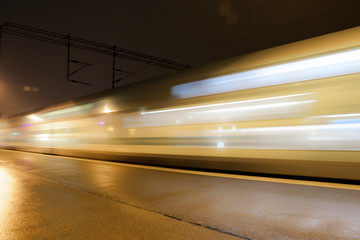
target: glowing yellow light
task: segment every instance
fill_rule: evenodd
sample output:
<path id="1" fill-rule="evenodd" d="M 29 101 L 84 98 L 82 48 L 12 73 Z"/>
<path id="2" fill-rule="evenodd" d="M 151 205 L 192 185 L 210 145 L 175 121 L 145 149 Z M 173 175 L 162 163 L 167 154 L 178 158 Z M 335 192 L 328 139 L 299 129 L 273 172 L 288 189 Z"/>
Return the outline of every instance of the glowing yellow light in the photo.
<path id="1" fill-rule="evenodd" d="M 12 207 L 11 202 L 14 189 L 14 179 L 5 171 L 7 170 L 0 167 L 0 218 L 0 223 L 4 222 L 11 207 Z M 4 231 L 2 230 L 2 224 L 0 224 L 0 232 Z"/>
<path id="2" fill-rule="evenodd" d="M 23 89 L 25 91 L 31 91 L 31 87 L 29 86 L 24 86 Z"/>
<path id="3" fill-rule="evenodd" d="M 103 113 L 109 113 L 114 112 L 107 106 L 106 105 L 103 111 Z"/>
<path id="4" fill-rule="evenodd" d="M 0 183 L 7 183 L 13 181 L 13 179 L 6 171 L 1 168 L 0 169 Z M 3 190 L 2 188 L 1 188 L 0 189 L 1 194 Z"/>

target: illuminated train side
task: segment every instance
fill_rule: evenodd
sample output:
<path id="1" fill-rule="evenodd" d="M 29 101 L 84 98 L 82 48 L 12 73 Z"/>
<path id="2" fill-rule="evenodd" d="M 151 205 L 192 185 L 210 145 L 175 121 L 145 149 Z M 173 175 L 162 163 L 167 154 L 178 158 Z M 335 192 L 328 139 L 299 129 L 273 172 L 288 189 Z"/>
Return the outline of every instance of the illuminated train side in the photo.
<path id="1" fill-rule="evenodd" d="M 0 122 L 0 147 L 6 148 L 71 156 L 85 157 L 160 165 L 290 175 L 360 180 L 360 27 L 347 30 L 231 59 L 182 73 L 122 87 L 6 119 Z"/>

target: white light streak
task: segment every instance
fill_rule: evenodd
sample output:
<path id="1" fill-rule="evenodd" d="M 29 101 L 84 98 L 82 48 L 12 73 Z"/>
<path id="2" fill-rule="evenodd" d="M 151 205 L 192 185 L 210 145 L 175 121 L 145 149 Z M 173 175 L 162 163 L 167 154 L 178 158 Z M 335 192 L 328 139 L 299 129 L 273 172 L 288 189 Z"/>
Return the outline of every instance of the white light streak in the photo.
<path id="1" fill-rule="evenodd" d="M 38 134 L 34 136 L 41 141 L 49 141 L 49 137 L 52 135 L 49 134 Z"/>
<path id="2" fill-rule="evenodd" d="M 187 98 L 214 94 L 249 89 L 304 81 L 309 80 L 355 73 L 360 72 L 360 48 L 346 51 L 339 52 L 292 62 L 265 67 L 243 72 L 230 74 L 203 80 L 183 84 L 172 87 L 172 94 L 178 98 Z"/>
<path id="3" fill-rule="evenodd" d="M 283 107 L 287 107 L 296 105 L 309 103 L 316 102 L 316 100 L 309 100 L 305 101 L 289 102 L 280 103 L 268 104 L 267 104 L 255 106 L 242 107 L 232 108 L 219 109 L 202 111 L 198 113 L 206 113 L 221 112 L 225 112 L 232 111 L 230 112 L 237 111 L 251 110 L 268 108 Z"/>
<path id="4" fill-rule="evenodd" d="M 275 100 L 279 99 L 295 97 L 313 94 L 314 93 L 300 93 L 302 94 L 297 94 L 280 96 L 264 98 L 255 99 L 239 101 L 230 102 L 214 104 L 201 105 L 197 106 L 187 107 L 170 109 L 160 110 L 155 111 L 141 112 L 142 115 L 151 114 L 161 113 L 179 111 L 195 109 L 198 109 L 212 107 L 224 106 L 236 104 L 250 103 L 255 102 L 262 101 Z"/>
<path id="5" fill-rule="evenodd" d="M 27 117 L 27 118 L 37 121 L 42 121 L 44 120 L 39 117 L 35 115 L 31 115 Z"/>
<path id="6" fill-rule="evenodd" d="M 349 129 L 360 128 L 360 123 L 353 123 L 349 124 L 334 124 L 316 125 L 312 125 L 292 126 L 272 127 L 247 128 L 239 129 L 236 131 L 245 132 L 262 132 L 283 131 L 296 131 L 311 130 L 315 131 L 318 130 L 339 129 Z"/>
<path id="7" fill-rule="evenodd" d="M 312 118 L 336 118 L 351 117 L 355 117 L 359 116 L 360 118 L 360 113 L 355 113 L 351 114 L 345 114 L 329 115 L 315 116 L 309 117 Z"/>

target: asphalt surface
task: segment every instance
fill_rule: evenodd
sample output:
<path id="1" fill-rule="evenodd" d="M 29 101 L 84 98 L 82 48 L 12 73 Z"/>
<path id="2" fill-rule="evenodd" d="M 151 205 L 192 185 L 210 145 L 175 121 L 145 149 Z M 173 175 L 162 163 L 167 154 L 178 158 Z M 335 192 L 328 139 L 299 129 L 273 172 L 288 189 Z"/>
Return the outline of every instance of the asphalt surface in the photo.
<path id="1" fill-rule="evenodd" d="M 278 179 L 256 178 L 221 174 L 159 168 L 45 155 L 4 150 L 0 150 L 0 240 L 63 239 L 278 239 L 360 239 L 360 186 L 284 180 Z"/>

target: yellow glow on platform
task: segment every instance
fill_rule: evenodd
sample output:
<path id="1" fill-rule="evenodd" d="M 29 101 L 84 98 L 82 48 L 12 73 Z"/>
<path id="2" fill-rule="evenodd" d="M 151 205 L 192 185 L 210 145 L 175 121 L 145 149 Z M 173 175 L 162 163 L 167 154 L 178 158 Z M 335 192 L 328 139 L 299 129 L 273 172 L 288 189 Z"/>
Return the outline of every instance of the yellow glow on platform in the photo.
<path id="1" fill-rule="evenodd" d="M 5 170 L 0 168 L 0 183 L 5 183 L 9 182 L 14 180 L 13 179 Z M 3 188 L 0 188 L 0 195 L 3 191 Z"/>
<path id="2" fill-rule="evenodd" d="M 7 173 L 5 169 L 1 168 L 0 169 L 0 233 L 2 230 L 2 226 L 6 224 L 3 224 L 7 217 L 7 214 L 11 205 L 10 203 L 11 201 L 14 185 L 13 187 L 13 183 L 14 179 Z"/>

